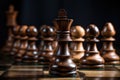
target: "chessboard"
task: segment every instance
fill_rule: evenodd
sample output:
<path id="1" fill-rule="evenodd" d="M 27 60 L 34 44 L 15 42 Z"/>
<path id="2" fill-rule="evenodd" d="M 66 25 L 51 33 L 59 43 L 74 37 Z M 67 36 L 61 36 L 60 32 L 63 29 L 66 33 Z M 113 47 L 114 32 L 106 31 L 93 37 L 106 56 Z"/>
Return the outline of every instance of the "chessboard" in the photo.
<path id="1" fill-rule="evenodd" d="M 115 40 L 114 35 L 115 37 L 116 31 L 111 22 L 108 22 L 104 25 L 102 30 L 98 30 L 100 29 L 94 24 L 89 24 L 85 30 L 82 26 L 78 25 L 72 26 L 73 19 L 69 19 L 67 15 L 67 13 L 64 9 L 60 9 L 58 12 L 58 17 L 53 20 L 54 28 L 50 25 L 45 24 L 40 26 L 39 31 L 36 26 L 32 25 L 20 25 L 16 23 L 16 21 L 17 11 L 14 11 L 14 7 L 10 6 L 9 10 L 6 12 L 7 18 L 7 27 L 9 27 L 8 31 L 8 38 L 5 45 L 1 50 L 0 59 L 0 80 L 120 80 L 120 56 L 115 52 L 119 50 L 114 49 L 113 43 Z M 101 49 L 97 48 L 97 46 L 98 42 L 102 43 L 101 48 Z M 7 60 L 9 64 L 4 64 Z M 100 34 L 101 38 L 99 40 L 99 36 Z M 36 44 L 38 40 L 39 44 Z M 85 43 L 86 45 L 83 44 Z M 21 63 L 23 64 L 18 64 Z M 36 64 L 31 64 L 34 63 Z"/>
<path id="2" fill-rule="evenodd" d="M 60 77 L 54 76 L 54 77 L 49 75 L 49 68 L 47 66 L 39 65 L 10 65 L 12 66 L 8 65 L 10 66 L 5 68 L 7 69 L 1 69 L 0 72 L 0 80 L 120 80 L 120 65 L 106 65 L 104 69 L 93 69 L 95 70 L 89 69 L 91 70 L 87 69 L 77 69 L 78 75 L 79 76 L 73 77 Z"/>

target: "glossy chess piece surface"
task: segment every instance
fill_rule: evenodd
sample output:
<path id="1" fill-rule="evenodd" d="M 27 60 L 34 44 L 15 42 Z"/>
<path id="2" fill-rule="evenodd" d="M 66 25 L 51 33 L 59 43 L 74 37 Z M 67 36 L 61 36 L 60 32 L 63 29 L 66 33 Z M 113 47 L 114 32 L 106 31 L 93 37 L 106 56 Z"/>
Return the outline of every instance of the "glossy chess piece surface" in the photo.
<path id="1" fill-rule="evenodd" d="M 20 32 L 20 26 L 18 24 L 15 28 L 14 26 L 12 32 L 14 35 L 14 43 L 12 48 L 10 52 L 10 55 L 13 56 L 16 54 L 19 49 L 20 45 L 20 35 L 19 30 Z"/>
<path id="2" fill-rule="evenodd" d="M 55 32 L 53 28 L 47 25 L 44 25 L 40 28 L 40 31 L 39 31 L 40 32 L 41 39 L 44 44 L 44 45 L 40 46 L 40 48 L 39 48 L 40 50 L 39 50 L 39 63 L 44 65 L 49 65 L 53 61 L 54 50 L 52 45 L 52 43 L 54 39 Z M 42 43 L 41 43 L 42 44 Z M 41 48 L 41 49 L 40 48 Z"/>
<path id="3" fill-rule="evenodd" d="M 19 32 L 20 34 L 20 45 L 19 49 L 16 53 L 15 58 L 15 63 L 21 63 L 22 61 L 23 56 L 25 53 L 27 49 L 28 45 L 28 41 L 27 30 L 28 26 L 26 25 L 22 25 Z"/>
<path id="4" fill-rule="evenodd" d="M 72 43 L 71 41 L 70 48 L 71 54 L 73 61 L 77 64 L 75 65 L 79 65 L 80 61 L 80 60 L 84 55 L 85 50 L 84 49 L 83 45 L 84 39 L 83 38 L 85 34 L 85 30 L 83 29 L 84 28 L 78 25 L 77 26 L 73 26 L 71 29 Z"/>
<path id="5" fill-rule="evenodd" d="M 91 24 L 87 27 L 86 32 L 86 43 L 87 41 L 86 51 L 84 56 L 80 61 L 80 67 L 83 68 L 87 69 L 85 68 L 92 69 L 90 68 L 95 69 L 100 68 L 104 68 L 104 60 L 100 55 L 100 53 L 97 48 L 97 44 L 96 43 L 100 41 L 96 38 L 98 37 L 100 33 L 98 27 L 96 25 L 92 24 Z"/>
<path id="6" fill-rule="evenodd" d="M 68 42 L 72 41 L 71 37 L 70 36 L 70 28 L 73 21 L 73 19 L 69 19 L 67 18 L 67 14 L 65 10 L 64 9 L 60 9 L 60 11 L 58 13 L 58 18 L 54 20 L 54 25 L 57 26 L 58 26 L 57 32 L 57 36 L 56 41 L 57 39 L 58 43 L 57 49 L 55 53 L 55 59 L 53 63 L 51 63 L 49 71 L 50 75 L 55 76 L 67 77 L 76 76 L 77 72 L 76 70 L 76 66 L 74 62 L 73 62 L 71 58 L 69 49 L 68 44 Z"/>
<path id="7" fill-rule="evenodd" d="M 38 50 L 36 44 L 38 32 L 37 28 L 34 26 L 29 26 L 26 31 L 28 38 L 28 46 L 24 55 L 23 54 L 22 62 L 26 63 L 33 64 L 38 62 Z"/>
<path id="8" fill-rule="evenodd" d="M 43 28 L 47 25 L 43 25 L 41 26 L 40 27 L 40 28 L 38 32 L 39 37 L 40 41 L 38 48 L 39 52 L 42 50 L 42 46 L 44 45 L 44 41 L 43 40 L 42 41 L 43 37 L 41 34 L 42 28 Z"/>
<path id="9" fill-rule="evenodd" d="M 112 36 L 115 36 L 116 32 L 113 25 L 111 25 L 113 24 L 109 22 L 105 24 L 101 32 L 102 38 L 101 40 L 103 43 L 101 50 L 101 54 L 104 59 L 105 59 L 105 63 L 108 64 L 120 64 L 120 60 L 119 62 L 120 58 L 117 54 L 115 49 L 113 45 L 113 43 L 115 40 L 116 39 Z"/>

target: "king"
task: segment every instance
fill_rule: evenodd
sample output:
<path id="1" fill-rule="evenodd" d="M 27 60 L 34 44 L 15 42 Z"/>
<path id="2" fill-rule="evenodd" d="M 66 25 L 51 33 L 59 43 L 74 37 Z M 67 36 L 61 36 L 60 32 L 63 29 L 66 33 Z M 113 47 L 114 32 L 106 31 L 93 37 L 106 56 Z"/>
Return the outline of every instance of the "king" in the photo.
<path id="1" fill-rule="evenodd" d="M 55 76 L 65 77 L 69 77 L 76 76 L 76 66 L 74 62 L 72 61 L 68 45 L 69 42 L 73 40 L 70 38 L 70 28 L 73 21 L 73 19 L 68 19 L 67 16 L 66 11 L 64 9 L 60 9 L 59 13 L 58 14 L 58 18 L 54 20 L 54 25 L 57 29 L 57 34 L 56 41 L 58 41 L 58 44 L 57 49 L 54 56 L 55 56 L 55 60 L 51 63 L 49 71 L 50 73 L 50 75 Z"/>

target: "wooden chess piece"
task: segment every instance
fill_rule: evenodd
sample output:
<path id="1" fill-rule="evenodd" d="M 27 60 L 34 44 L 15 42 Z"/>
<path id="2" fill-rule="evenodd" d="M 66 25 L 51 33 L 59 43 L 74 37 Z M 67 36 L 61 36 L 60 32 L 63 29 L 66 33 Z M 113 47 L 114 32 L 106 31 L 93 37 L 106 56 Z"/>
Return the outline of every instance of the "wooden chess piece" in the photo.
<path id="1" fill-rule="evenodd" d="M 15 6 L 11 5 L 10 4 L 9 9 L 6 13 L 6 19 L 7 17 L 6 21 L 7 19 L 6 24 L 8 28 L 8 38 L 4 47 L 3 48 L 3 52 L 9 53 L 13 45 L 14 40 L 12 30 L 12 28 L 16 26 L 17 25 L 16 20 L 16 19 L 18 12 L 16 11 L 14 11 L 14 7 Z"/>
<path id="2" fill-rule="evenodd" d="M 20 45 L 20 35 L 19 30 L 20 32 L 20 26 L 18 24 L 15 28 L 14 26 L 12 32 L 14 35 L 14 43 L 12 48 L 10 52 L 10 55 L 13 56 L 16 54 L 19 49 Z"/>
<path id="3" fill-rule="evenodd" d="M 47 25 L 42 25 L 41 27 L 40 25 L 39 33 L 38 31 L 40 42 L 38 48 L 39 53 L 41 51 L 43 46 L 44 46 L 44 42 L 43 39 L 42 41 L 43 37 L 41 34 L 42 28 L 43 28 Z"/>
<path id="4" fill-rule="evenodd" d="M 52 42 L 52 46 L 54 50 L 54 54 L 57 48 L 58 42 L 56 39 L 57 35 L 56 36 L 57 32 L 57 27 L 55 26 L 51 28 L 55 29 L 54 30 L 54 40 Z"/>
<path id="5" fill-rule="evenodd" d="M 111 25 L 113 24 L 109 22 L 105 24 L 101 32 L 101 34 L 103 38 L 101 40 L 103 43 L 101 50 L 101 54 L 102 56 L 105 60 L 105 64 L 120 64 L 120 60 L 119 62 L 120 59 L 115 50 L 113 45 L 113 41 L 115 41 L 115 38 L 112 37 L 116 34 L 116 32 L 113 25 Z"/>
<path id="6" fill-rule="evenodd" d="M 27 30 L 28 26 L 26 25 L 22 25 L 24 26 L 21 26 L 20 30 L 19 34 L 20 32 L 20 45 L 19 49 L 16 54 L 15 57 L 15 64 L 23 62 L 22 61 L 23 55 L 24 55 L 28 46 L 28 41 Z"/>
<path id="7" fill-rule="evenodd" d="M 84 56 L 80 61 L 80 68 L 85 68 L 86 70 L 86 68 L 90 69 L 90 68 L 94 69 L 99 68 L 104 68 L 104 60 L 100 55 L 100 53 L 97 48 L 96 42 L 98 42 L 100 41 L 96 38 L 98 37 L 100 32 L 99 31 L 98 27 L 96 25 L 92 24 L 91 24 L 87 27 L 86 32 L 86 36 L 87 48 Z"/>
<path id="8" fill-rule="evenodd" d="M 80 60 L 84 55 L 85 51 L 83 45 L 84 40 L 83 37 L 85 34 L 85 30 L 80 26 L 79 25 L 71 27 L 71 31 L 72 41 L 70 45 L 71 45 L 70 50 L 71 50 L 71 54 L 73 61 L 77 64 L 75 65 L 79 65 L 80 61 Z"/>
<path id="9" fill-rule="evenodd" d="M 36 38 L 38 34 L 37 28 L 34 26 L 29 26 L 27 30 L 28 40 L 28 46 L 26 51 L 24 55 L 23 56 L 22 62 L 27 63 L 31 63 L 29 64 L 36 63 L 38 62 L 38 50 L 36 44 L 37 38 Z"/>
<path id="10" fill-rule="evenodd" d="M 71 37 L 70 39 L 70 28 L 73 21 L 73 19 L 68 19 L 67 16 L 66 11 L 64 9 L 60 9 L 59 14 L 58 12 L 58 17 L 56 20 L 55 18 L 54 25 L 57 25 L 58 27 L 57 32 L 57 36 L 56 40 L 58 41 L 58 45 L 55 55 L 55 59 L 53 63 L 51 63 L 49 71 L 50 75 L 55 76 L 67 77 L 70 76 L 68 77 L 76 76 L 77 72 L 76 71 L 76 66 L 74 62 L 73 62 L 71 58 L 69 49 L 68 44 L 68 42 L 72 41 Z"/>
<path id="11" fill-rule="evenodd" d="M 49 26 L 45 25 L 41 27 L 40 32 L 41 36 L 40 34 L 41 38 L 41 39 L 44 43 L 45 44 L 41 46 L 41 50 L 39 50 L 39 63 L 45 65 L 49 65 L 53 60 L 53 53 L 54 49 L 53 51 L 52 41 L 53 43 L 55 33 L 53 28 Z"/>

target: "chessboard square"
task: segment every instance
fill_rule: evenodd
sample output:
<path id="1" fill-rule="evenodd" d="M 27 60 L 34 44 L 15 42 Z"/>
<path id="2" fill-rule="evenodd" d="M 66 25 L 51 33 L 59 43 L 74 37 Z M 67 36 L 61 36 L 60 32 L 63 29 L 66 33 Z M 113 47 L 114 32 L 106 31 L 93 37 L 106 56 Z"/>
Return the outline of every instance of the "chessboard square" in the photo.
<path id="1" fill-rule="evenodd" d="M 20 65 L 18 66 L 12 66 L 11 69 L 10 67 L 8 71 L 41 71 L 44 70 L 40 67 L 42 66 L 30 66 L 24 65 L 26 66 Z"/>
<path id="2" fill-rule="evenodd" d="M 79 71 L 85 73 L 86 77 L 120 77 L 120 71 L 94 71 L 90 70 L 92 71 L 88 70 L 90 71 L 85 70 L 81 70 Z"/>
<path id="3" fill-rule="evenodd" d="M 5 72 L 2 76 L 4 78 L 30 78 L 31 77 L 32 78 L 39 77 L 43 76 L 43 72 L 41 71 L 9 71 Z"/>

